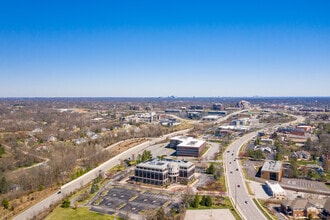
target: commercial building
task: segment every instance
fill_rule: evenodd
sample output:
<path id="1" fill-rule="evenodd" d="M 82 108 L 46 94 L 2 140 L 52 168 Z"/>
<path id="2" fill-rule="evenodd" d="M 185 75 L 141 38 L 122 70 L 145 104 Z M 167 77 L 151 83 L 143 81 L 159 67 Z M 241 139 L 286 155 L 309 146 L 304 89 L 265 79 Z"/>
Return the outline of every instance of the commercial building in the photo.
<path id="1" fill-rule="evenodd" d="M 319 219 L 319 218 L 322 214 L 320 213 L 324 212 L 325 207 L 329 204 L 329 198 L 327 199 L 314 199 L 316 200 L 308 199 L 304 199 L 286 200 L 281 203 L 281 211 L 288 216 L 292 217 L 295 219 L 300 218 L 305 219 L 306 217 L 310 217 L 313 219 Z M 321 218 L 324 219 L 328 219 L 326 218 Z"/>
<path id="2" fill-rule="evenodd" d="M 184 156 L 197 157 L 201 156 L 202 152 L 205 148 L 207 143 L 205 142 L 207 141 L 200 140 L 190 137 L 180 136 L 175 137 L 171 138 L 170 143 L 170 147 L 176 149 L 176 155 L 179 156 Z"/>
<path id="3" fill-rule="evenodd" d="M 209 116 L 204 116 L 202 119 L 202 121 L 207 121 L 208 122 L 212 121 L 216 121 L 219 117 L 215 115 L 207 115 Z"/>
<path id="4" fill-rule="evenodd" d="M 175 182 L 188 182 L 194 179 L 195 167 L 193 163 L 186 161 L 181 161 L 166 159 L 163 160 L 156 159 L 139 164 L 135 167 L 134 176 L 134 181 L 157 185 L 164 185 L 168 183 Z"/>
<path id="5" fill-rule="evenodd" d="M 286 193 L 284 189 L 278 184 L 280 183 L 271 183 L 267 181 L 266 180 L 265 184 L 267 191 L 267 193 L 271 196 L 276 199 L 284 199 L 286 197 Z"/>
<path id="6" fill-rule="evenodd" d="M 235 106 L 236 107 L 242 109 L 247 109 L 251 108 L 251 106 L 250 102 L 244 100 L 240 100 L 242 101 L 237 102 Z"/>
<path id="7" fill-rule="evenodd" d="M 282 163 L 281 161 L 267 160 L 266 160 L 263 165 L 261 169 L 261 178 L 267 179 L 268 180 L 281 181 L 283 173 Z"/>
<path id="8" fill-rule="evenodd" d="M 224 110 L 224 105 L 221 103 L 213 103 L 212 108 L 212 110 L 219 111 L 220 111 Z"/>

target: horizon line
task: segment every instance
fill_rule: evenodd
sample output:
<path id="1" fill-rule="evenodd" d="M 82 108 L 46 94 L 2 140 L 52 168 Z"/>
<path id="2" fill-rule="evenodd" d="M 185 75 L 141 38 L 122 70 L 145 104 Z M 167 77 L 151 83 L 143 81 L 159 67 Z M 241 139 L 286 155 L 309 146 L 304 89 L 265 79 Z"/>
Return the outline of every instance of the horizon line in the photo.
<path id="1" fill-rule="evenodd" d="M 43 99 L 70 98 L 120 98 L 154 98 L 152 99 L 165 98 L 177 99 L 184 98 L 330 98 L 330 96 L 7 96 L 3 97 L 0 97 L 0 99 L 20 99 L 18 98 L 27 99 Z"/>

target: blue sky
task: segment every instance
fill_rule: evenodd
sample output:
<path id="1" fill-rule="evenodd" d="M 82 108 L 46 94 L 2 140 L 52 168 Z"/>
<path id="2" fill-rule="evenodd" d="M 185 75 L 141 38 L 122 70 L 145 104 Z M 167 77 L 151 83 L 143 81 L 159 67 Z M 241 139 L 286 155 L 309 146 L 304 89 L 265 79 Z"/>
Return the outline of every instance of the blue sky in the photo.
<path id="1" fill-rule="evenodd" d="M 123 0 L 113 1 L 18 1 L 0 1 L 0 97 L 105 97 L 124 96 L 128 97 L 189 96 L 330 96 L 330 1 L 234 1 L 127 1 Z"/>

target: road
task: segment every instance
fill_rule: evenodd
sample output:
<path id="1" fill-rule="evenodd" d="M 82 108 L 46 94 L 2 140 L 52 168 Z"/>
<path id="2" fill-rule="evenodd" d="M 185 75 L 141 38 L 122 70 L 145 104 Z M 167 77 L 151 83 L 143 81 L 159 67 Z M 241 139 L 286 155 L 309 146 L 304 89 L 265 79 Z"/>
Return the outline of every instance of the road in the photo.
<path id="1" fill-rule="evenodd" d="M 80 177 L 66 184 L 61 187 L 60 193 L 57 192 L 36 204 L 13 218 L 15 220 L 31 219 L 36 216 L 42 211 L 47 209 L 51 204 L 62 201 L 66 196 L 75 191 L 86 185 L 94 179 L 101 173 L 107 171 L 116 165 L 120 163 L 120 161 L 128 158 L 132 156 L 132 154 L 138 154 L 149 147 L 151 145 L 155 144 L 156 142 L 163 141 L 168 137 L 186 134 L 190 129 L 180 131 L 176 132 L 159 137 L 136 146 L 114 157 L 97 167 Z"/>
<path id="2" fill-rule="evenodd" d="M 238 160 L 237 160 L 240 148 L 245 143 L 250 139 L 257 135 L 257 132 L 252 132 L 231 143 L 223 154 L 223 160 L 225 167 L 225 173 L 227 180 L 228 195 L 232 200 L 237 209 L 244 219 L 249 219 L 260 220 L 267 219 L 260 211 L 253 201 L 247 190 L 244 177 Z"/>
<path id="3" fill-rule="evenodd" d="M 249 194 L 245 183 L 245 179 L 243 175 L 242 168 L 240 167 L 239 160 L 237 160 L 240 149 L 244 144 L 257 135 L 257 132 L 252 132 L 247 134 L 230 144 L 226 150 L 223 154 L 223 160 L 225 168 L 225 173 L 227 180 L 228 195 L 230 196 L 236 207 L 244 219 L 250 219 L 257 220 L 266 219 L 266 218 L 255 204 Z M 293 116 L 297 118 L 295 121 L 283 124 L 281 126 L 285 126 L 301 123 L 303 122 L 305 118 L 301 116 Z"/>

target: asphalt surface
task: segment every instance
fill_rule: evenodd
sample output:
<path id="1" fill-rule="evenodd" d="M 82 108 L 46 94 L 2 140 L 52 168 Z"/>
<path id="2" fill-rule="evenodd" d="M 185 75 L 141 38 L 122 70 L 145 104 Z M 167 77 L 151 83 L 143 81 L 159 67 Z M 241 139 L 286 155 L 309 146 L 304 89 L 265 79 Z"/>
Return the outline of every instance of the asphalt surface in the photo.
<path id="1" fill-rule="evenodd" d="M 248 192 L 242 170 L 239 164 L 239 160 L 237 160 L 240 148 L 252 138 L 257 135 L 257 132 L 252 132 L 245 135 L 232 143 L 226 150 L 223 154 L 223 160 L 225 167 L 225 173 L 227 180 L 228 194 L 231 198 L 239 212 L 244 219 L 251 219 L 256 220 L 267 219 L 261 212 L 255 204 L 252 199 Z M 282 124 L 282 126 L 286 126 L 304 122 L 304 117 L 300 116 L 293 116 L 298 118 L 293 122 Z"/>
<path id="2" fill-rule="evenodd" d="M 253 132 L 246 135 L 235 141 L 228 147 L 226 151 L 223 155 L 223 159 L 225 166 L 225 173 L 227 177 L 228 194 L 231 198 L 242 217 L 245 219 L 262 220 L 266 218 L 260 211 L 253 201 L 247 190 L 244 177 L 238 160 L 235 158 L 238 158 L 239 150 L 243 144 L 247 142 L 250 139 L 257 135 L 257 132 Z"/>

